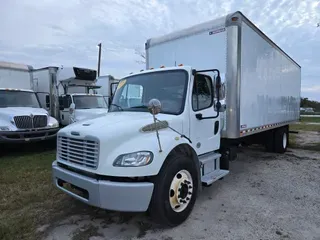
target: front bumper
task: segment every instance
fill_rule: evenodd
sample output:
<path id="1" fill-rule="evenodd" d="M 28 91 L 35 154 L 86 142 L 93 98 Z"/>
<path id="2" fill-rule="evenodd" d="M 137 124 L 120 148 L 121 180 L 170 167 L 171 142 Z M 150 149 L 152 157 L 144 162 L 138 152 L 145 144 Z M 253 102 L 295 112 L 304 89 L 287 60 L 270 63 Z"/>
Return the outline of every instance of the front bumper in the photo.
<path id="1" fill-rule="evenodd" d="M 46 129 L 41 129 L 26 131 L 28 130 L 20 131 L 4 131 L 0 132 L 0 142 L 16 143 L 29 142 L 33 142 L 37 141 L 48 140 L 53 138 L 56 137 L 57 132 L 61 129 L 59 128 L 50 128 Z"/>
<path id="2" fill-rule="evenodd" d="M 53 182 L 56 187 L 73 197 L 83 202 L 93 206 L 109 210 L 129 212 L 143 212 L 147 210 L 152 196 L 154 186 L 153 183 L 147 182 L 117 182 L 105 180 L 99 180 L 64 169 L 57 165 L 57 161 L 54 161 L 52 165 Z M 64 187 L 63 183 L 71 184 L 77 188 L 86 193 L 85 196 L 75 193 Z"/>

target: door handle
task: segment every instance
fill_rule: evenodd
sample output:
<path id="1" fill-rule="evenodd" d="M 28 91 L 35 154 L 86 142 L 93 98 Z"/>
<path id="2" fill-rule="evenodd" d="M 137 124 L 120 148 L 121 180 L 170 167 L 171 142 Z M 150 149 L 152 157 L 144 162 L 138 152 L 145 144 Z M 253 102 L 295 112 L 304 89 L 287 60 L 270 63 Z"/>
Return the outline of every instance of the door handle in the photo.
<path id="1" fill-rule="evenodd" d="M 203 118 L 202 113 L 199 113 L 195 115 L 198 120 L 202 120 Z"/>

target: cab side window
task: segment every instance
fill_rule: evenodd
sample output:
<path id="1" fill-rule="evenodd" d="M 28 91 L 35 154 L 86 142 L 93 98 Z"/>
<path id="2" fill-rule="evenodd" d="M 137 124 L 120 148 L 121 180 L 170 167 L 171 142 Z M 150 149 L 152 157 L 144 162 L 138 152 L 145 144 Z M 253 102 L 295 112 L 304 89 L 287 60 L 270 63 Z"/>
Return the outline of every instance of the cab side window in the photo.
<path id="1" fill-rule="evenodd" d="M 69 95 L 67 95 L 63 97 L 64 108 L 69 108 L 72 102 L 71 96 Z"/>
<path id="2" fill-rule="evenodd" d="M 194 111 L 199 111 L 210 107 L 213 105 L 212 90 L 212 79 L 208 76 L 200 74 L 196 75 L 193 87 L 192 98 L 192 107 Z"/>

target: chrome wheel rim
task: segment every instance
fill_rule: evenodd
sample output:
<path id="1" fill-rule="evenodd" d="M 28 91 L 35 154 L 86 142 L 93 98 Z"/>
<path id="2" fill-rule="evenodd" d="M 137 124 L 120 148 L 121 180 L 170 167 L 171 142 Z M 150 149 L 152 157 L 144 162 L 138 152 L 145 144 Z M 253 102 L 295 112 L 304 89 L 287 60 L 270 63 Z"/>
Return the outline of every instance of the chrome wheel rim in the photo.
<path id="1" fill-rule="evenodd" d="M 283 135 L 283 149 L 285 149 L 287 145 L 287 135 L 285 132 Z"/>
<path id="2" fill-rule="evenodd" d="M 173 211 L 177 212 L 181 212 L 186 209 L 190 202 L 192 197 L 193 191 L 193 183 L 191 174 L 186 170 L 180 170 L 174 177 L 171 183 L 169 191 L 169 199 L 170 205 Z"/>

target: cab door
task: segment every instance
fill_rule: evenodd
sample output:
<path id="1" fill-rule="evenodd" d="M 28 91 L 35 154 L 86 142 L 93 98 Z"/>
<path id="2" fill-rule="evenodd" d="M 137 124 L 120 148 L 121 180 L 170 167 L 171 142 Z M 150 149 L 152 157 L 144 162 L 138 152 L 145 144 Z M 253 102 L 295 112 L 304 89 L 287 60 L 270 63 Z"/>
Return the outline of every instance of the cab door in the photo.
<path id="1" fill-rule="evenodd" d="M 200 155 L 218 149 L 220 145 L 220 117 L 212 119 L 199 119 L 199 115 L 202 115 L 202 117 L 209 117 L 216 116 L 216 112 L 214 108 L 214 93 L 213 82 L 212 78 L 208 75 L 204 74 L 196 74 L 193 80 L 193 86 L 191 98 L 190 121 L 190 137 L 192 141 L 193 146 L 199 156 Z"/>
<path id="2" fill-rule="evenodd" d="M 70 115 L 69 108 L 72 102 L 72 99 L 70 95 L 68 93 L 67 95 L 63 95 L 59 97 L 60 107 L 60 114 L 61 124 L 65 126 L 70 124 Z M 62 103 L 63 109 L 61 106 Z"/>

